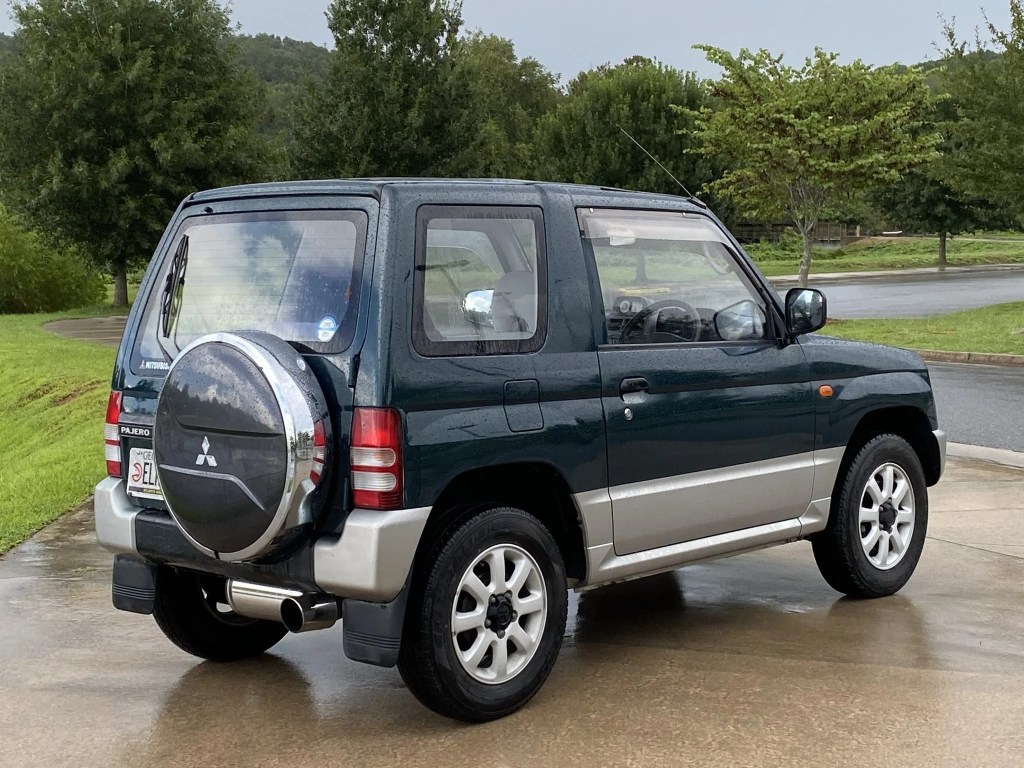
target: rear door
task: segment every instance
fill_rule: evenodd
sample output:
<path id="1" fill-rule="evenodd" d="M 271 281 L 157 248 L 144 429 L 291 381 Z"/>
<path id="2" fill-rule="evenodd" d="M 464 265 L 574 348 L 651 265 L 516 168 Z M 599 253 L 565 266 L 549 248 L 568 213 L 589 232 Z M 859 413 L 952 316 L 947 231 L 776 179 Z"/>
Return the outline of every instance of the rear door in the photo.
<path id="1" fill-rule="evenodd" d="M 117 386 L 123 393 L 119 433 L 124 478 L 129 495 L 139 506 L 163 506 L 153 464 L 152 429 L 157 400 L 166 372 L 178 353 L 197 338 L 218 331 L 259 330 L 278 335 L 304 354 L 317 375 L 330 406 L 335 437 L 344 446 L 350 427 L 352 394 L 349 385 L 351 362 L 364 331 L 367 284 L 361 277 L 371 267 L 379 205 L 373 198 L 356 197 L 290 198 L 286 197 L 206 202 L 185 208 L 168 229 L 139 294 L 119 356 Z M 336 451 L 335 478 L 347 477 L 347 450 Z"/>
<path id="2" fill-rule="evenodd" d="M 587 209 L 580 212 L 581 228 L 601 285 L 605 339 L 599 350 L 616 554 L 623 555 L 799 517 L 807 508 L 812 495 L 814 414 L 807 364 L 799 345 L 781 345 L 775 337 L 766 298 L 742 268 L 720 228 L 709 217 L 681 212 L 651 212 Z"/>

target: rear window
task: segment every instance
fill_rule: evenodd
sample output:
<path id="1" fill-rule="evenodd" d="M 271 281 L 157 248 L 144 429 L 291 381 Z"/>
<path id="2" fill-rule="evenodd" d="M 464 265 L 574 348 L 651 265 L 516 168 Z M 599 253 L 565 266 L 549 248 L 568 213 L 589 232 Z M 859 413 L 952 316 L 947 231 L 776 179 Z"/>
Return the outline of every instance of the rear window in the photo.
<path id="1" fill-rule="evenodd" d="M 272 333 L 309 351 L 328 353 L 344 351 L 351 342 L 356 317 L 368 216 L 362 211 L 311 211 L 224 215 L 188 219 L 175 236 L 148 297 L 143 323 L 132 357 L 132 370 L 149 375 L 165 372 L 179 351 L 206 334 L 223 331 L 258 330 Z"/>

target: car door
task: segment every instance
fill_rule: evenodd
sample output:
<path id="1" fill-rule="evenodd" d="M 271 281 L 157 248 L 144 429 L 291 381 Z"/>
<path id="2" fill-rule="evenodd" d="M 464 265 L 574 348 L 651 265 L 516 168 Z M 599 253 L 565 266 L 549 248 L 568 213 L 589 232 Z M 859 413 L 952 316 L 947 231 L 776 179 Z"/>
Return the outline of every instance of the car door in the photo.
<path id="1" fill-rule="evenodd" d="M 579 210 L 581 230 L 600 283 L 605 337 L 599 347 L 615 552 L 623 555 L 796 518 L 805 512 L 811 499 L 814 470 L 814 405 L 806 360 L 799 344 L 779 344 L 765 294 L 741 263 L 724 233 L 711 218 L 696 213 L 587 209 Z"/>

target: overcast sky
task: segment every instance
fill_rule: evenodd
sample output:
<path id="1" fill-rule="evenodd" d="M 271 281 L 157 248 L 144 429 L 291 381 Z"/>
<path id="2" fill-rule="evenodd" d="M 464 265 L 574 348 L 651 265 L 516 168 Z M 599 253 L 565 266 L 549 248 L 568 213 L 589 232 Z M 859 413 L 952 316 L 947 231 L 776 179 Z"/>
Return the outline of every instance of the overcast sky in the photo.
<path id="1" fill-rule="evenodd" d="M 566 80 L 585 68 L 641 54 L 708 76 L 716 73 L 691 46 L 704 42 L 733 50 L 764 47 L 797 63 L 817 46 L 840 52 L 844 60 L 860 58 L 871 64 L 914 63 L 935 57 L 935 44 L 941 41 L 942 29 L 938 14 L 957 19 L 962 35 L 973 38 L 973 29 L 984 21 L 978 0 L 643 0 L 463 0 L 466 25 L 513 39 L 521 56 L 533 56 Z M 233 0 L 234 17 L 247 33 L 267 32 L 327 44 L 331 43 L 323 13 L 328 0 Z M 1004 28 L 1009 24 L 1007 0 L 985 0 L 985 6 L 995 24 Z M 0 31 L 10 31 L 13 27 L 6 12 L 0 24 Z"/>

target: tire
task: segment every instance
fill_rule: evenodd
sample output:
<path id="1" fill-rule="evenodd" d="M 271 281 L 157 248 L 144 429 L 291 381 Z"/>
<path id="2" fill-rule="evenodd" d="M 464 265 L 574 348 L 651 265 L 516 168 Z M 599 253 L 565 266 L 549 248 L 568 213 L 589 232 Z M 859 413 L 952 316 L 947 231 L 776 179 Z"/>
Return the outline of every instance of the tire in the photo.
<path id="1" fill-rule="evenodd" d="M 439 537 L 414 578 L 399 657 L 399 671 L 410 690 L 426 707 L 446 717 L 467 722 L 485 722 L 508 716 L 526 705 L 543 685 L 556 661 L 564 635 L 568 603 L 567 586 L 561 554 L 551 534 L 541 522 L 521 509 L 501 507 L 485 510 Z M 491 563 L 506 565 L 500 582 L 494 579 Z M 472 627 L 454 635 L 453 624 L 457 617 Z M 508 596 L 522 580 L 522 584 L 512 597 Z"/>
<path id="2" fill-rule="evenodd" d="M 856 454 L 838 483 L 838 495 L 834 497 L 827 529 L 812 539 L 813 553 L 822 576 L 832 588 L 851 597 L 869 599 L 893 595 L 906 585 L 918 564 L 927 534 L 928 508 L 927 486 L 921 461 L 911 446 L 901 437 L 891 434 L 882 434 L 867 442 Z"/>
<path id="3" fill-rule="evenodd" d="M 193 573 L 163 568 L 158 575 L 154 615 L 156 622 L 167 638 L 184 651 L 194 656 L 216 662 L 234 662 L 261 655 L 279 642 L 288 632 L 284 626 L 275 622 L 251 619 L 217 608 L 218 603 L 226 609 L 222 580 Z"/>

